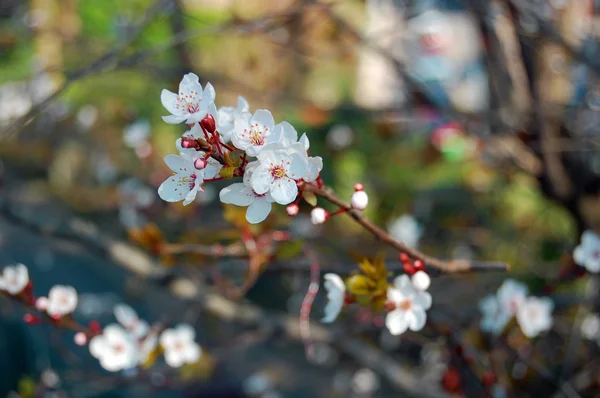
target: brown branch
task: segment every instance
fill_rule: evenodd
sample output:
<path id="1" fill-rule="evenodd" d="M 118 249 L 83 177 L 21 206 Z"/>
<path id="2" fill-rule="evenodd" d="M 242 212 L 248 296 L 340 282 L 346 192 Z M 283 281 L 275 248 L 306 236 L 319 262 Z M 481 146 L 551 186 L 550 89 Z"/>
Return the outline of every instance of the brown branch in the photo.
<path id="1" fill-rule="evenodd" d="M 501 262 L 473 262 L 469 260 L 459 260 L 445 261 L 427 255 L 415 249 L 408 247 L 403 243 L 396 240 L 387 232 L 370 221 L 362 212 L 351 209 L 350 205 L 339 199 L 331 189 L 327 187 L 319 188 L 307 185 L 305 189 L 323 198 L 341 208 L 347 209 L 347 213 L 359 224 L 382 242 L 396 249 L 424 262 L 428 266 L 435 268 L 441 271 L 450 273 L 489 270 L 501 270 L 508 271 L 511 265 Z"/>

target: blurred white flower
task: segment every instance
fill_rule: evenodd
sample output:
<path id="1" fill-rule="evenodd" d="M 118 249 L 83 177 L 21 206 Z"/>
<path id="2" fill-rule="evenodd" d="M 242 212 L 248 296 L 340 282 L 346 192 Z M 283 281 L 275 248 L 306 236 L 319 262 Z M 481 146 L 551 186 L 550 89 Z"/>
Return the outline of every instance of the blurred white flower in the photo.
<path id="1" fill-rule="evenodd" d="M 118 192 L 122 204 L 127 204 L 137 208 L 146 208 L 152 205 L 155 199 L 155 191 L 141 182 L 138 178 L 128 178 L 118 185 Z"/>
<path id="2" fill-rule="evenodd" d="M 134 309 L 126 304 L 120 303 L 114 307 L 113 312 L 115 317 L 120 324 L 137 339 L 142 338 L 148 334 L 150 328 L 148 322 L 139 318 L 138 315 Z"/>
<path id="3" fill-rule="evenodd" d="M 324 286 L 327 291 L 327 297 L 328 301 L 324 309 L 325 315 L 321 321 L 325 323 L 331 323 L 336 319 L 344 305 L 345 297 L 345 284 L 341 277 L 333 273 L 328 273 L 324 275 Z"/>
<path id="4" fill-rule="evenodd" d="M 238 95 L 238 101 L 236 107 L 230 107 L 224 106 L 219 108 L 217 113 L 218 117 L 217 125 L 217 129 L 222 138 L 223 142 L 227 142 L 231 140 L 231 138 L 234 128 L 234 124 L 235 120 L 241 113 L 245 112 L 249 112 L 250 108 L 248 103 L 244 97 Z"/>
<path id="5" fill-rule="evenodd" d="M 170 154 L 165 156 L 164 160 L 167 165 L 175 174 L 163 182 L 158 189 L 158 194 L 164 201 L 173 202 L 183 201 L 183 205 L 188 205 L 195 199 L 198 191 L 202 191 L 202 184 L 204 181 L 204 169 L 199 170 L 194 167 L 193 161 L 180 155 Z"/>
<path id="6" fill-rule="evenodd" d="M 582 234 L 581 240 L 581 244 L 576 247 L 573 253 L 574 260 L 578 265 L 583 266 L 590 272 L 596 273 L 600 271 L 600 237 L 592 231 L 588 230 Z"/>
<path id="7" fill-rule="evenodd" d="M 411 248 L 417 248 L 420 239 L 423 234 L 422 229 L 416 220 L 410 214 L 405 214 L 388 224 L 388 231 L 393 238 L 403 243 Z"/>
<path id="8" fill-rule="evenodd" d="M 339 124 L 332 127 L 327 134 L 326 141 L 330 148 L 334 150 L 340 151 L 350 146 L 354 140 L 354 131 L 348 126 Z"/>
<path id="9" fill-rule="evenodd" d="M 150 134 L 151 126 L 150 122 L 145 119 L 140 119 L 135 122 L 125 127 L 123 134 L 123 139 L 126 146 L 134 149 L 146 143 Z"/>
<path id="10" fill-rule="evenodd" d="M 76 118 L 78 124 L 85 130 L 90 129 L 96 121 L 98 117 L 98 109 L 93 105 L 86 105 L 81 107 L 77 113 Z"/>
<path id="11" fill-rule="evenodd" d="M 528 293 L 528 289 L 526 285 L 511 279 L 506 279 L 497 291 L 497 296 L 501 310 L 512 316 L 516 314 L 521 305 L 527 297 Z"/>
<path id="12" fill-rule="evenodd" d="M 429 293 L 416 289 L 408 275 L 404 274 L 395 278 L 393 287 L 388 288 L 387 295 L 387 299 L 395 304 L 396 308 L 387 314 L 386 319 L 386 325 L 392 335 L 398 335 L 403 333 L 408 329 L 415 331 L 419 331 L 425 326 L 426 320 L 426 310 L 430 308 L 432 303 L 432 299 Z"/>
<path id="13" fill-rule="evenodd" d="M 420 290 L 424 291 L 428 289 L 431 283 L 431 280 L 428 274 L 424 271 L 419 270 L 416 273 L 412 275 L 411 279 L 415 287 L 419 290 Z"/>
<path id="14" fill-rule="evenodd" d="M 109 371 L 114 372 L 133 368 L 138 365 L 139 359 L 139 353 L 137 343 L 131 334 L 117 324 L 112 324 L 105 327 L 101 335 L 96 336 L 91 339 L 89 346 L 90 353 L 99 360 L 102 367 Z"/>
<path id="15" fill-rule="evenodd" d="M 371 369 L 367 368 L 362 368 L 357 371 L 352 377 L 352 388 L 355 393 L 361 395 L 368 395 L 373 393 L 380 388 L 380 382 L 379 378 Z"/>
<path id="16" fill-rule="evenodd" d="M 76 290 L 72 286 L 56 285 L 50 289 L 48 296 L 47 313 L 51 316 L 63 316 L 71 313 L 76 309 L 78 301 L 78 295 Z"/>
<path id="17" fill-rule="evenodd" d="M 600 317 L 596 314 L 587 314 L 583 321 L 581 325 L 581 333 L 583 337 L 589 340 L 597 340 L 600 336 Z"/>
<path id="18" fill-rule="evenodd" d="M 497 294 L 492 294 L 481 300 L 479 304 L 479 308 L 483 315 L 480 324 L 481 331 L 492 333 L 498 336 L 512 317 L 512 314 L 504 310 L 500 305 Z"/>
<path id="19" fill-rule="evenodd" d="M 199 122 L 207 115 L 209 106 L 214 103 L 216 94 L 212 85 L 208 82 L 203 90 L 199 80 L 198 76 L 193 73 L 187 73 L 183 78 L 179 86 L 179 90 L 178 94 L 163 89 L 161 93 L 161 99 L 162 105 L 173 115 L 163 116 L 163 120 L 170 124 L 177 124 L 185 121 L 188 125 Z"/>
<path id="20" fill-rule="evenodd" d="M 192 326 L 185 324 L 181 324 L 174 328 L 164 330 L 160 337 L 160 343 L 164 350 L 165 359 L 168 365 L 175 368 L 180 367 L 184 364 L 189 364 L 197 362 L 202 355 L 202 351 L 199 345 L 194 341 L 195 335 L 195 331 Z"/>
<path id="21" fill-rule="evenodd" d="M 542 298 L 534 297 L 528 297 L 519 307 L 517 313 L 517 319 L 522 330 L 525 335 L 530 338 L 535 337 L 541 333 L 550 329 L 553 322 L 552 313 L 554 306 L 552 300 L 546 297 Z"/>
<path id="22" fill-rule="evenodd" d="M 9 294 L 14 295 L 21 293 L 27 286 L 30 280 L 27 267 L 22 264 L 18 264 L 11 266 L 6 266 L 3 271 L 2 275 L 0 277 L 0 289 L 7 291 Z"/>

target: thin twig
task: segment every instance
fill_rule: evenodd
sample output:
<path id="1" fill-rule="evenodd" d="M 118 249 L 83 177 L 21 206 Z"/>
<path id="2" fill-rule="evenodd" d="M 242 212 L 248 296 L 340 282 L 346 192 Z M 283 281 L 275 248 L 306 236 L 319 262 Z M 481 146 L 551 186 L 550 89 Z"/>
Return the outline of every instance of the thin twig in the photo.
<path id="1" fill-rule="evenodd" d="M 380 241 L 396 249 L 424 262 L 428 266 L 435 268 L 441 271 L 451 273 L 477 271 L 500 270 L 507 271 L 510 269 L 510 265 L 503 262 L 475 262 L 468 260 L 460 260 L 445 261 L 427 255 L 415 249 L 408 247 L 403 243 L 396 240 L 387 232 L 370 221 L 362 212 L 351 209 L 350 205 L 339 199 L 331 189 L 327 187 L 319 188 L 308 184 L 305 189 L 341 208 L 347 209 L 346 213 L 350 215 L 355 221 L 376 237 Z"/>

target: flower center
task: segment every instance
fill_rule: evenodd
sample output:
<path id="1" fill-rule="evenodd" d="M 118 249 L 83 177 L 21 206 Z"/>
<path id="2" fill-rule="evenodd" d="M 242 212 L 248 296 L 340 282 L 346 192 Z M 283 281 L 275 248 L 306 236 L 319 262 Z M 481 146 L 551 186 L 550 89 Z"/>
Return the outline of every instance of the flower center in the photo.
<path id="1" fill-rule="evenodd" d="M 197 98 L 199 93 L 193 90 L 189 94 L 185 94 L 182 92 L 180 92 L 175 105 L 177 109 L 181 111 L 185 111 L 190 114 L 200 111 L 200 104 L 203 99 Z"/>
<path id="2" fill-rule="evenodd" d="M 61 295 L 58 300 L 61 305 L 65 306 L 69 304 L 69 301 L 67 296 L 65 295 Z"/>
<path id="3" fill-rule="evenodd" d="M 596 259 L 600 258 L 600 251 L 596 250 L 598 251 L 594 251 L 592 255 L 593 258 Z"/>
<path id="4" fill-rule="evenodd" d="M 112 347 L 114 352 L 117 354 L 121 353 L 125 351 L 125 347 L 123 344 L 119 343 L 112 345 Z"/>
<path id="5" fill-rule="evenodd" d="M 405 300 L 400 303 L 399 308 L 405 311 L 407 311 L 411 309 L 412 307 L 412 301 L 410 300 Z"/>
<path id="6" fill-rule="evenodd" d="M 175 351 L 181 351 L 183 350 L 185 346 L 184 345 L 181 341 L 179 341 L 175 343 L 173 347 Z"/>
<path id="7" fill-rule="evenodd" d="M 274 165 L 270 168 L 270 172 L 273 177 L 277 179 L 281 178 L 285 176 L 286 172 L 285 168 L 281 165 Z"/>

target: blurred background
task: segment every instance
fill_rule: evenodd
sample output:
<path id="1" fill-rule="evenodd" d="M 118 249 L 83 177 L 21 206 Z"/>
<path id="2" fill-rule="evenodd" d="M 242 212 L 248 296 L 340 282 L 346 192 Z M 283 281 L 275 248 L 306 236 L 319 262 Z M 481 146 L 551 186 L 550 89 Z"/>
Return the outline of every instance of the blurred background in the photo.
<path id="1" fill-rule="evenodd" d="M 274 269 L 268 267 L 243 301 L 227 300 L 215 285 L 215 271 L 233 281 L 243 281 L 246 266 L 243 260 L 196 255 L 167 255 L 161 249 L 163 242 L 211 244 L 228 241 L 239 233 L 234 209 L 224 211 L 217 194 L 223 185 L 211 183 L 191 206 L 161 202 L 155 190 L 170 173 L 163 160 L 186 127 L 162 122 L 161 89 L 175 90 L 184 73 L 193 72 L 216 88 L 218 106 L 235 106 L 239 94 L 247 99 L 252 110 L 266 108 L 311 138 L 311 155 L 324 157 L 322 179 L 344 198 L 350 198 L 355 181 L 363 182 L 371 200 L 365 213 L 399 240 L 437 257 L 507 261 L 513 266 L 509 277 L 523 280 L 536 293 L 573 271 L 571 252 L 585 229 L 600 231 L 600 156 L 596 130 L 600 119 L 597 43 L 599 2 L 591 0 L 68 0 L 2 0 L 0 10 L 0 265 L 26 263 L 39 295 L 56 283 L 75 285 L 81 297 L 76 319 L 113 322 L 112 306 L 125 301 L 150 321 L 192 323 L 207 354 L 198 365 L 175 374 L 159 364 L 151 373 L 115 375 L 104 373 L 90 353 L 53 327 L 24 325 L 22 308 L 0 300 L 0 396 L 25 397 L 235 396 L 296 397 L 486 396 L 463 374 L 458 388 L 448 369 L 456 369 L 455 341 L 434 328 L 394 338 L 368 313 L 351 314 L 328 329 L 315 329 L 315 356 L 307 360 L 297 326 L 298 314 L 310 280 L 300 245 L 309 244 L 318 252 L 322 266 L 352 271 L 356 258 L 386 250 L 344 216 L 319 229 L 310 224 L 308 205 L 292 220 L 281 209 L 270 216 L 269 226 L 291 232 L 299 243 L 278 247 Z M 499 355 L 494 396 L 551 396 L 562 391 L 560 385 L 599 354 L 596 342 L 567 344 L 576 332 L 575 310 L 585 283 L 577 280 L 558 290 L 555 330 L 527 352 L 505 350 Z M 508 277 L 500 272 L 434 278 L 432 317 L 451 330 L 476 360 L 478 381 L 495 358 L 478 333 L 477 302 Z M 598 374 L 594 374 L 570 396 L 595 396 Z M 315 321 L 321 316 L 324 297 L 320 294 L 312 311 Z M 563 368 L 566 352 L 575 350 L 567 368 Z M 183 382 L 167 383 L 173 375 Z"/>

